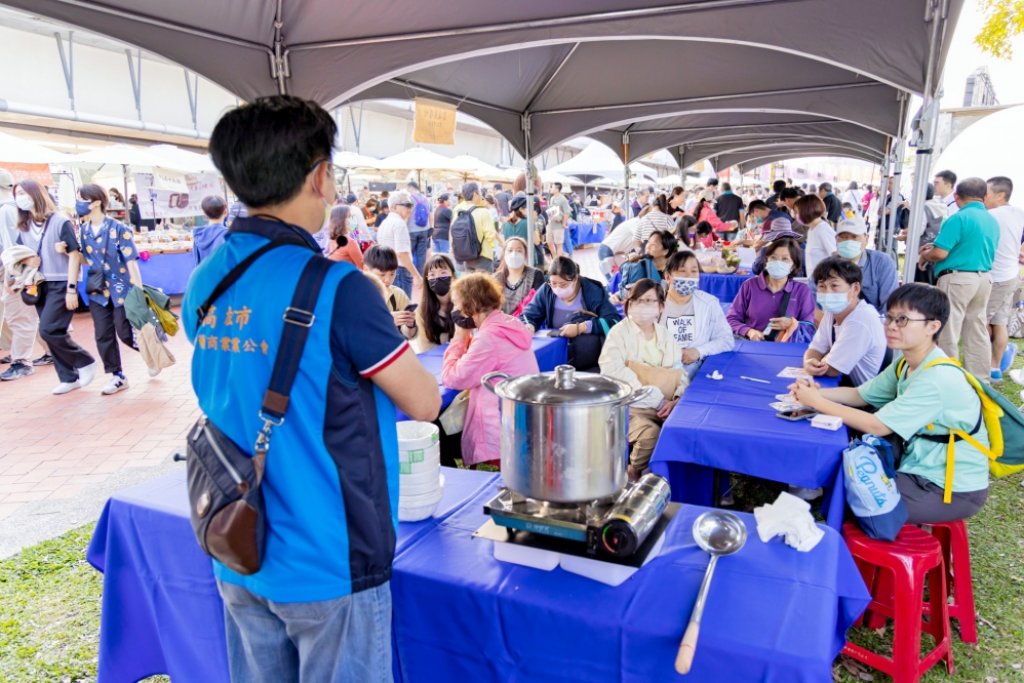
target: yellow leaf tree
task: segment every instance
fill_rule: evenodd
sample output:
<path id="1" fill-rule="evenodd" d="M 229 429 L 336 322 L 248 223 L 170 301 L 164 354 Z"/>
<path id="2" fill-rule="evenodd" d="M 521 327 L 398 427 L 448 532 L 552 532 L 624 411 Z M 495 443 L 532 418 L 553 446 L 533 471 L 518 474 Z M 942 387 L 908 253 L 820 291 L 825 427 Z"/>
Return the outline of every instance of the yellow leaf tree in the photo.
<path id="1" fill-rule="evenodd" d="M 1012 38 L 1024 32 L 1024 0 L 982 0 L 981 5 L 982 10 L 986 17 L 986 21 L 979 33 L 975 38 L 975 43 L 984 51 L 998 58 L 1007 59 L 1012 58 Z"/>

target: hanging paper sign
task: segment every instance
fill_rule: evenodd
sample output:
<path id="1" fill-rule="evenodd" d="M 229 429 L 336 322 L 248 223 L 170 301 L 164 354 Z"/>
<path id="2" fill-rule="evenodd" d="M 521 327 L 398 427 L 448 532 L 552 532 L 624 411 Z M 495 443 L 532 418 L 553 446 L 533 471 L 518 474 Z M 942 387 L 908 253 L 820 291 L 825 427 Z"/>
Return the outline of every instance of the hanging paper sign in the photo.
<path id="1" fill-rule="evenodd" d="M 161 168 L 154 168 L 152 175 L 152 187 L 159 190 L 167 190 L 179 192 L 188 192 L 188 185 L 185 175 L 181 173 Z"/>
<path id="2" fill-rule="evenodd" d="M 448 145 L 454 145 L 454 133 L 456 125 L 456 106 L 447 103 L 427 98 L 416 98 L 414 102 L 415 114 L 413 136 L 413 141 L 417 143 Z"/>
<path id="3" fill-rule="evenodd" d="M 143 173 L 135 173 L 135 183 L 141 216 L 145 219 L 164 218 L 186 218 L 202 214 L 201 202 L 207 196 L 223 194 L 217 173 L 186 174 L 171 174 L 159 180 L 157 174 Z M 160 187 L 155 183 L 160 182 L 166 184 L 175 175 L 180 175 L 181 184 L 171 188 Z"/>

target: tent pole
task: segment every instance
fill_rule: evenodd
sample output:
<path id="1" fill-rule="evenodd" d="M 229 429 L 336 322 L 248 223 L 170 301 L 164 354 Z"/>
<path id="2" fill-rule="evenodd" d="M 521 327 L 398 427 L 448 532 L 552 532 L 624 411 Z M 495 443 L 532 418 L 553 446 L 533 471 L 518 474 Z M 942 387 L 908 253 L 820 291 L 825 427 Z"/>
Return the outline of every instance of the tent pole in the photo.
<path id="1" fill-rule="evenodd" d="M 893 189 L 889 196 L 888 206 L 889 210 L 889 218 L 885 232 L 884 251 L 898 263 L 894 242 L 895 234 L 897 230 L 897 223 L 902 171 L 904 156 L 903 152 L 905 140 L 902 134 L 895 140 L 894 161 L 891 176 L 893 180 Z"/>
<path id="2" fill-rule="evenodd" d="M 632 213 L 631 202 L 629 202 L 630 180 L 630 172 L 628 160 L 629 133 L 623 133 L 622 138 L 622 154 L 624 161 L 624 194 L 621 209 L 627 220 L 633 218 Z"/>
<path id="3" fill-rule="evenodd" d="M 530 114 L 522 114 L 521 123 L 524 134 L 524 152 L 525 162 L 527 210 L 527 265 L 533 267 L 535 262 L 534 255 L 534 237 L 537 218 L 534 214 L 535 180 L 536 170 L 532 158 L 530 123 Z"/>
<path id="4" fill-rule="evenodd" d="M 932 22 L 925 85 L 919 126 L 916 135 L 915 173 L 910 218 L 906 241 L 906 256 L 904 266 L 904 283 L 913 282 L 916 267 L 917 255 L 925 221 L 924 206 L 928 176 L 936 136 L 939 111 L 939 95 L 942 86 L 933 81 L 940 40 L 948 13 L 948 3 L 941 0 L 932 0 L 928 6 L 928 11 L 925 18 Z"/>

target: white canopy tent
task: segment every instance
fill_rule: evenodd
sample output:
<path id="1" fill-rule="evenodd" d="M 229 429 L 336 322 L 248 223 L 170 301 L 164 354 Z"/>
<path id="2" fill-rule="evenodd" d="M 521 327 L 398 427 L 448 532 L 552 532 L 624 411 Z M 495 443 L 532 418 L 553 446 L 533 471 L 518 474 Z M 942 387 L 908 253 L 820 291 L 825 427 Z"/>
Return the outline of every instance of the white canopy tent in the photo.
<path id="1" fill-rule="evenodd" d="M 40 164 L 61 163 L 70 156 L 36 143 L 0 131 L 0 162 L 31 164 Z"/>
<path id="2" fill-rule="evenodd" d="M 1024 157 L 1018 144 L 993 144 L 993 141 L 1010 141 L 1019 139 L 1020 131 L 1024 130 L 1024 104 L 993 113 L 968 127 L 953 140 L 933 164 L 927 176 L 930 181 L 934 173 L 942 169 L 953 169 L 960 178 L 976 176 L 987 179 L 994 176 L 1007 176 L 1023 189 L 1018 193 L 1024 196 Z M 1018 196 L 1016 205 L 1024 205 Z"/>

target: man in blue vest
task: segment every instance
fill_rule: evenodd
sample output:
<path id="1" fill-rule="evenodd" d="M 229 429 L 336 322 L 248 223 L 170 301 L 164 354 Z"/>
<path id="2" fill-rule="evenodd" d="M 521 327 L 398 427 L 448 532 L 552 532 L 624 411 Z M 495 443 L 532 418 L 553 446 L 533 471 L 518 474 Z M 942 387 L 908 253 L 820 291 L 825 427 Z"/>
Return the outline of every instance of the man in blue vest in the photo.
<path id="1" fill-rule="evenodd" d="M 391 574 L 397 522 L 398 471 L 395 405 L 415 420 L 434 420 L 440 401 L 435 378 L 424 369 L 396 329 L 377 288 L 349 263 L 332 264 L 319 295 L 285 419 L 274 431 L 262 486 L 267 522 L 264 560 L 258 572 L 243 576 L 214 561 L 214 572 L 224 604 L 231 681 L 253 683 L 312 681 L 391 681 Z M 262 98 L 226 113 L 210 138 L 210 155 L 233 192 L 248 208 L 248 216 L 235 219 L 226 242 L 201 263 L 190 280 L 183 305 L 184 326 L 194 346 L 192 384 L 204 414 L 237 444 L 252 444 L 262 423 L 258 416 L 276 356 L 287 309 L 306 262 L 321 255 L 312 234 L 319 231 L 336 195 L 331 155 L 337 127 L 330 115 L 314 103 L 288 96 Z M 232 268 L 269 241 L 287 243 L 260 256 L 199 321 L 196 310 Z"/>

